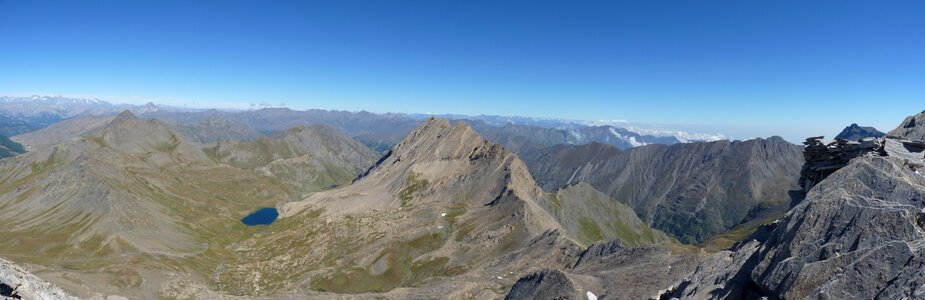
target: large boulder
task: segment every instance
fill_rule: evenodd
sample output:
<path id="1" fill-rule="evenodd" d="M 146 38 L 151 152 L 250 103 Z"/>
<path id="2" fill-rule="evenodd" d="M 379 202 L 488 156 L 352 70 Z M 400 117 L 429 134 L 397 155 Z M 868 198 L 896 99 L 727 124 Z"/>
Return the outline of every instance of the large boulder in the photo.
<path id="1" fill-rule="evenodd" d="M 515 284 L 505 299 L 509 300 L 518 299 L 580 299 L 581 295 L 573 283 L 563 272 L 553 269 L 545 269 L 520 278 Z"/>
<path id="2" fill-rule="evenodd" d="M 889 132 L 887 135 L 894 138 L 917 141 L 925 141 L 925 111 L 924 111 L 913 116 L 908 117 L 895 129 Z"/>

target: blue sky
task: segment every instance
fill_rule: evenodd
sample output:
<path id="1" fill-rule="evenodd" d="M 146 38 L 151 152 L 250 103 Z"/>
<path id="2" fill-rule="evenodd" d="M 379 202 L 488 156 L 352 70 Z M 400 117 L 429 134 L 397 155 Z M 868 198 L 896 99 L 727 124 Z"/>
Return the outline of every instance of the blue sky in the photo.
<path id="1" fill-rule="evenodd" d="M 735 138 L 782 135 L 792 140 L 815 134 L 833 135 L 852 121 L 888 130 L 896 126 L 903 117 L 925 109 L 925 1 L 556 1 L 108 1 L 36 1 L 0 0 L 0 95 L 58 94 L 134 103 L 147 102 L 204 107 L 245 107 L 250 103 L 284 103 L 290 107 L 403 112 L 514 115 L 588 120 L 623 119 L 639 123 L 676 124 L 722 132 Z"/>

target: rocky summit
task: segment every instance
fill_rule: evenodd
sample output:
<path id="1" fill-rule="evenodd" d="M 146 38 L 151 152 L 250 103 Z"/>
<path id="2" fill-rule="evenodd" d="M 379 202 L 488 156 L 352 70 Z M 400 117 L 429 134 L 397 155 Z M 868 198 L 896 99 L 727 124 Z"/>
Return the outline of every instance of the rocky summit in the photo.
<path id="1" fill-rule="evenodd" d="M 899 126 L 888 133 L 888 136 L 899 139 L 914 140 L 920 141 L 925 140 L 925 111 L 924 111 L 915 115 L 907 117 Z"/>
<path id="2" fill-rule="evenodd" d="M 765 226 L 732 249 L 712 255 L 690 275 L 661 294 L 660 298 L 709 299 L 769 298 L 774 299 L 910 299 L 923 297 L 925 279 L 921 270 L 925 267 L 923 223 L 925 200 L 925 178 L 922 174 L 924 142 L 917 134 L 922 126 L 915 123 L 916 117 L 910 117 L 886 138 L 877 142 L 875 151 L 852 152 L 846 163 L 832 164 L 828 174 L 810 189 L 806 197 L 778 221 Z M 817 157 L 818 147 L 811 143 L 807 148 L 808 157 Z M 844 153 L 843 146 L 831 146 L 826 155 Z"/>

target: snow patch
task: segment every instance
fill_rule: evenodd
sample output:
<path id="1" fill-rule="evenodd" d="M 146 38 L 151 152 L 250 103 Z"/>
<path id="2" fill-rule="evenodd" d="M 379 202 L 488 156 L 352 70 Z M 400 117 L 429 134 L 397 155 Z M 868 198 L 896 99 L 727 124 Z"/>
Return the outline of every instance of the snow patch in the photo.
<path id="1" fill-rule="evenodd" d="M 683 143 L 686 143 L 694 141 L 706 141 L 708 142 L 726 139 L 728 138 L 722 134 L 696 133 L 691 133 L 684 131 L 671 129 L 653 128 L 645 128 L 634 126 L 629 126 L 624 129 L 642 135 L 650 135 L 658 137 L 674 137 Z"/>
<path id="2" fill-rule="evenodd" d="M 642 142 L 637 141 L 636 138 L 631 136 L 627 141 L 629 142 L 632 147 L 636 147 L 648 145 L 648 143 Z"/>
<path id="3" fill-rule="evenodd" d="M 625 141 L 628 143 L 633 147 L 637 147 L 647 145 L 650 143 L 641 142 L 636 139 L 636 137 L 632 136 L 627 137 L 623 135 L 616 131 L 614 127 L 608 127 L 609 132 L 617 138 L 621 140 Z"/>
<path id="4" fill-rule="evenodd" d="M 588 300 L 597 300 L 597 296 L 590 291 L 589 291 L 586 293 Z"/>
<path id="5" fill-rule="evenodd" d="M 570 130 L 572 129 L 566 131 L 576 140 L 572 142 L 576 142 L 579 143 L 584 140 L 584 136 L 575 130 Z"/>

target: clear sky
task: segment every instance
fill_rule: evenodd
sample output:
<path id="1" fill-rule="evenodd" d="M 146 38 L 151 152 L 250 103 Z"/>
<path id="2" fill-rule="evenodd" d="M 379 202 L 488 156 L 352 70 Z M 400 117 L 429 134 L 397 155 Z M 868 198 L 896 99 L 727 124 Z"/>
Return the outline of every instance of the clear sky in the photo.
<path id="1" fill-rule="evenodd" d="M 639 123 L 678 124 L 713 129 L 741 138 L 777 134 L 793 139 L 812 134 L 832 135 L 852 121 L 889 131 L 908 115 L 925 109 L 925 0 L 857 1 L 526 1 L 214 1 L 46 1 L 0 0 L 0 95 L 57 94 L 132 103 L 147 102 L 204 107 L 246 107 L 250 103 L 283 103 L 292 108 L 361 109 L 377 112 L 413 112 L 511 115 L 591 120 L 623 119 Z"/>

